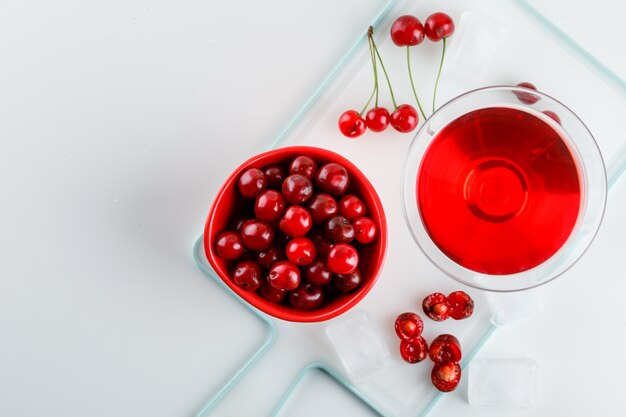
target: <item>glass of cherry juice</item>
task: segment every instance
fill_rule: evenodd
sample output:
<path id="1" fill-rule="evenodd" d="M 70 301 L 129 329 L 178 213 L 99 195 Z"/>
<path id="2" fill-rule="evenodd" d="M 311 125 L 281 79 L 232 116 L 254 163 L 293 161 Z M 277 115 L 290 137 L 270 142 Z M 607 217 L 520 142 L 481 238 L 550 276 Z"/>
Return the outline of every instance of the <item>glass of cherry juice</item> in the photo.
<path id="1" fill-rule="evenodd" d="M 606 178 L 603 160 L 594 138 L 581 120 L 568 108 L 550 96 L 527 88 L 506 86 L 483 88 L 466 93 L 445 104 L 424 123 L 413 140 L 406 163 L 404 185 L 404 213 L 413 237 L 429 259 L 446 274 L 463 283 L 477 288 L 494 291 L 514 291 L 535 287 L 551 280 L 563 273 L 582 255 L 595 236 L 603 215 L 606 199 Z"/>

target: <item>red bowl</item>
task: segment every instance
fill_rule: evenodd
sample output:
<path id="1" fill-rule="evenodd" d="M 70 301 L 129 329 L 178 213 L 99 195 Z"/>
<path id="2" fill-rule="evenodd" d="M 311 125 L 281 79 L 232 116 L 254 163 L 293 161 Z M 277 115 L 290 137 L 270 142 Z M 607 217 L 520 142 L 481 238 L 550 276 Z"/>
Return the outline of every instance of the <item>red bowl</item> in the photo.
<path id="1" fill-rule="evenodd" d="M 387 244 L 387 229 L 386 220 L 381 202 L 374 188 L 361 171 L 352 163 L 336 153 L 320 148 L 301 146 L 295 146 L 271 150 L 253 157 L 242 164 L 231 174 L 219 191 L 211 207 L 205 227 L 204 236 L 204 245 L 207 258 L 215 271 L 225 284 L 251 305 L 264 312 L 279 319 L 296 322 L 318 322 L 333 318 L 347 311 L 359 302 L 371 289 L 375 283 L 383 265 Z M 237 181 L 243 171 L 249 168 L 261 168 L 267 165 L 287 162 L 299 155 L 306 155 L 315 160 L 319 166 L 331 162 L 339 163 L 348 170 L 350 177 L 350 184 L 348 192 L 358 195 L 365 203 L 368 209 L 368 215 L 377 223 L 379 230 L 376 239 L 371 243 L 362 247 L 359 254 L 360 258 L 359 266 L 363 280 L 361 286 L 354 292 L 339 295 L 316 310 L 307 311 L 299 310 L 284 304 L 276 304 L 263 299 L 258 293 L 245 291 L 234 283 L 230 277 L 229 262 L 222 259 L 216 254 L 213 243 L 219 233 L 228 230 L 234 217 L 242 206 L 250 205 L 250 201 L 243 198 L 237 190 Z"/>

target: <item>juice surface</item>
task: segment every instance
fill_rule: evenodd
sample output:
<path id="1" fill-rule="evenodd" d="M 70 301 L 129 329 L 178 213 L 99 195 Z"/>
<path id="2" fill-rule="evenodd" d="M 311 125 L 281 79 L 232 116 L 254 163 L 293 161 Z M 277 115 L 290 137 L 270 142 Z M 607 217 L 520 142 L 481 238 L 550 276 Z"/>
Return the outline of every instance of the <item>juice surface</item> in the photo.
<path id="1" fill-rule="evenodd" d="M 485 274 L 504 275 L 522 272 L 543 263 L 560 249 L 574 229 L 581 204 L 581 184 L 576 160 L 559 132 L 540 118 L 522 110 L 503 107 L 494 107 L 472 111 L 453 121 L 436 136 L 424 155 L 419 169 L 416 194 L 423 223 L 432 240 L 450 259 L 467 268 Z"/>

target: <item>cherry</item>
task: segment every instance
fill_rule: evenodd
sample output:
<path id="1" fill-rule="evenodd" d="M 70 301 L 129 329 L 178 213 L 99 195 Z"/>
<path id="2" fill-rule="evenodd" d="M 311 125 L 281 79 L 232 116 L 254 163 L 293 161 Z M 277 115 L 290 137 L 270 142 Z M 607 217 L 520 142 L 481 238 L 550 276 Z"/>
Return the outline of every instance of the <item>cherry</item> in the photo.
<path id="1" fill-rule="evenodd" d="M 310 180 L 313 180 L 315 175 L 317 171 L 317 165 L 315 161 L 311 158 L 307 156 L 297 156 L 292 162 L 289 169 L 290 174 L 298 174 L 302 175 L 306 177 Z"/>
<path id="2" fill-rule="evenodd" d="M 365 121 L 356 110 L 346 110 L 340 117 L 338 123 L 339 129 L 341 133 L 345 136 L 349 138 L 355 138 L 362 135 L 366 130 L 366 123 Z"/>
<path id="3" fill-rule="evenodd" d="M 261 286 L 262 278 L 262 272 L 260 266 L 256 262 L 250 261 L 243 261 L 238 264 L 233 274 L 233 281 L 242 288 L 247 291 L 256 291 Z"/>
<path id="4" fill-rule="evenodd" d="M 414 46 L 420 44 L 424 39 L 424 27 L 420 21 L 416 17 L 408 15 L 404 15 L 397 18 L 392 25 L 390 31 L 391 37 L 394 43 L 398 46 Z"/>
<path id="5" fill-rule="evenodd" d="M 425 339 L 421 336 L 417 336 L 406 340 L 402 340 L 400 346 L 400 352 L 403 359 L 407 362 L 412 364 L 420 362 L 424 360 L 428 357 L 428 345 Z"/>
<path id="6" fill-rule="evenodd" d="M 238 187 L 240 194 L 246 198 L 252 199 L 258 196 L 267 186 L 267 179 L 264 173 L 260 169 L 254 168 L 250 168 L 242 173 L 238 181 Z"/>
<path id="7" fill-rule="evenodd" d="M 256 253 L 256 260 L 259 265 L 264 268 L 269 269 L 277 262 L 285 259 L 284 252 L 276 246 L 273 246 L 265 250 Z"/>
<path id="8" fill-rule="evenodd" d="M 327 221 L 324 225 L 324 232 L 329 241 L 333 243 L 350 243 L 354 238 L 355 232 L 353 227 L 349 221 L 345 217 L 341 216 L 334 216 Z"/>
<path id="9" fill-rule="evenodd" d="M 335 276 L 333 281 L 334 285 L 340 292 L 345 293 L 349 292 L 359 287 L 362 281 L 362 277 L 361 273 L 357 267 L 355 270 L 349 273 L 338 274 Z"/>
<path id="10" fill-rule="evenodd" d="M 433 293 L 424 298 L 422 305 L 424 313 L 433 320 L 438 321 L 442 321 L 448 318 L 450 313 L 450 307 L 448 303 L 447 299 L 445 295 L 441 293 Z"/>
<path id="11" fill-rule="evenodd" d="M 308 265 L 304 268 L 304 272 L 305 276 L 310 283 L 317 285 L 323 286 L 328 284 L 331 282 L 333 275 L 325 262 L 319 259 L 317 259 Z"/>
<path id="12" fill-rule="evenodd" d="M 304 237 L 299 237 L 293 239 L 286 244 L 286 255 L 289 260 L 295 264 L 301 266 L 310 264 L 315 259 L 316 253 L 316 249 L 312 241 Z"/>
<path id="13" fill-rule="evenodd" d="M 269 283 L 276 288 L 289 291 L 295 289 L 300 283 L 300 270 L 296 265 L 289 261 L 279 261 L 269 270 L 268 279 Z"/>
<path id="14" fill-rule="evenodd" d="M 319 307 L 324 299 L 324 291 L 322 287 L 309 283 L 301 284 L 301 285 L 289 293 L 289 300 L 292 306 L 301 310 L 310 310 Z"/>
<path id="15" fill-rule="evenodd" d="M 301 237 L 306 235 L 312 227 L 312 219 L 310 213 L 304 208 L 297 205 L 293 205 L 288 208 L 279 222 L 279 229 L 289 237 Z"/>
<path id="16" fill-rule="evenodd" d="M 448 15 L 444 13 L 439 12 L 431 15 L 427 18 L 424 24 L 425 35 L 432 41 L 436 42 L 451 36 L 454 32 L 455 28 L 452 18 Z"/>
<path id="17" fill-rule="evenodd" d="M 365 122 L 367 127 L 374 132 L 381 132 L 385 130 L 389 125 L 390 115 L 387 109 L 383 107 L 376 107 L 369 110 L 368 111 L 365 116 Z"/>
<path id="18" fill-rule="evenodd" d="M 322 166 L 318 171 L 315 182 L 318 187 L 323 191 L 331 194 L 335 196 L 342 196 L 347 190 L 350 183 L 348 171 L 345 167 L 337 163 L 329 163 Z"/>
<path id="19" fill-rule="evenodd" d="M 351 245 L 343 243 L 338 243 L 332 246 L 328 254 L 327 264 L 332 273 L 333 272 L 339 274 L 348 274 L 356 270 L 359 260 L 359 256 L 357 250 Z"/>
<path id="20" fill-rule="evenodd" d="M 350 194 L 343 196 L 339 202 L 339 214 L 347 219 L 351 222 L 358 218 L 363 216 L 367 213 L 367 208 L 361 199 L 355 195 Z"/>
<path id="21" fill-rule="evenodd" d="M 367 244 L 372 242 L 376 238 L 377 232 L 377 228 L 375 222 L 371 218 L 365 217 L 360 217 L 353 222 L 353 226 L 355 231 L 355 239 L 360 243 Z"/>
<path id="22" fill-rule="evenodd" d="M 412 106 L 408 104 L 403 104 L 398 106 L 395 111 L 391 115 L 391 119 L 390 123 L 394 129 L 402 133 L 406 133 L 414 130 L 417 125 L 419 121 L 418 115 L 416 109 Z"/>
<path id="23" fill-rule="evenodd" d="M 540 97 L 537 95 L 529 92 L 525 92 L 513 91 L 513 92 L 519 101 L 525 104 L 531 105 L 539 101 Z M 522 87 L 531 90 L 538 91 L 535 85 L 529 82 L 523 82 L 517 84 L 518 87 Z"/>
<path id="24" fill-rule="evenodd" d="M 462 291 L 455 291 L 447 296 L 447 300 L 450 307 L 450 315 L 453 319 L 458 320 L 464 319 L 469 317 L 472 315 L 474 308 L 474 302 L 472 298 L 466 293 Z"/>
<path id="25" fill-rule="evenodd" d="M 250 249 L 256 251 L 261 251 L 269 248 L 272 243 L 274 236 L 274 231 L 268 223 L 258 220 L 248 220 L 242 225 L 240 233 L 245 246 Z"/>
<path id="26" fill-rule="evenodd" d="M 260 220 L 271 222 L 279 219 L 284 214 L 286 203 L 284 197 L 277 191 L 269 189 L 271 190 L 266 190 L 257 196 L 254 207 L 255 216 Z"/>
<path id="27" fill-rule="evenodd" d="M 268 281 L 264 281 L 258 291 L 262 298 L 273 303 L 278 303 L 282 301 L 285 297 L 287 293 L 287 291 L 283 289 L 275 288 L 274 286 L 270 285 Z"/>
<path id="28" fill-rule="evenodd" d="M 268 183 L 268 187 L 275 189 L 280 189 L 284 180 L 286 177 L 286 170 L 282 166 L 278 165 L 271 165 L 264 168 L 263 171 L 266 176 Z"/>
<path id="29" fill-rule="evenodd" d="M 450 361 L 453 362 L 460 362 L 462 355 L 460 344 L 457 338 L 452 335 L 444 334 L 436 337 L 431 343 L 428 353 L 432 361 L 438 364 Z"/>
<path id="30" fill-rule="evenodd" d="M 408 340 L 420 335 L 423 330 L 423 321 L 420 316 L 415 313 L 411 312 L 401 313 L 396 319 L 395 322 L 395 329 L 396 333 L 400 339 L 404 340 Z"/>
<path id="31" fill-rule="evenodd" d="M 313 186 L 310 180 L 305 176 L 298 174 L 292 174 L 285 179 L 282 186 L 282 194 L 289 203 L 294 204 L 299 204 L 309 199 L 313 193 Z"/>
<path id="32" fill-rule="evenodd" d="M 321 259 L 326 259 L 330 250 L 332 246 L 331 242 L 326 239 L 322 231 L 318 230 L 315 230 L 308 235 L 308 236 L 315 245 L 318 257 L 323 258 Z"/>
<path id="33" fill-rule="evenodd" d="M 336 214 L 338 210 L 338 205 L 335 199 L 330 194 L 324 193 L 319 193 L 314 195 L 308 202 L 307 207 L 312 218 L 313 224 L 320 224 L 322 223 Z"/>
<path id="34" fill-rule="evenodd" d="M 215 242 L 215 248 L 217 253 L 220 258 L 227 260 L 233 260 L 239 258 L 244 252 L 244 248 L 242 239 L 239 233 L 231 231 L 227 231 L 220 234 L 217 238 Z"/>
<path id="35" fill-rule="evenodd" d="M 439 391 L 446 392 L 452 391 L 458 386 L 461 376 L 461 368 L 459 364 L 454 362 L 446 362 L 441 364 L 435 364 L 431 374 L 431 380 L 433 384 Z"/>
<path id="36" fill-rule="evenodd" d="M 552 119 L 559 124 L 561 124 L 561 121 L 559 116 L 554 112 L 549 110 L 546 110 L 541 113 L 543 113 Z"/>

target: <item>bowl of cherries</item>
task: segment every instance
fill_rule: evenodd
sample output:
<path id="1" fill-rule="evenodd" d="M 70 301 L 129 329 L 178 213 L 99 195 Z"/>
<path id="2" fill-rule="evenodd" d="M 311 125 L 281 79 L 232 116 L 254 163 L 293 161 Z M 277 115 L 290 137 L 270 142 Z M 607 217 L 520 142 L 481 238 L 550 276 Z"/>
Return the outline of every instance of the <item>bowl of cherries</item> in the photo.
<path id="1" fill-rule="evenodd" d="M 331 151 L 315 147 L 295 146 L 272 150 L 252 157 L 237 168 L 224 183 L 212 205 L 205 227 L 204 244 L 207 259 L 223 282 L 248 303 L 271 316 L 294 322 L 318 322 L 336 317 L 356 305 L 373 287 L 382 268 L 387 244 L 387 229 L 383 207 L 373 186 L 359 169 L 345 158 Z"/>

